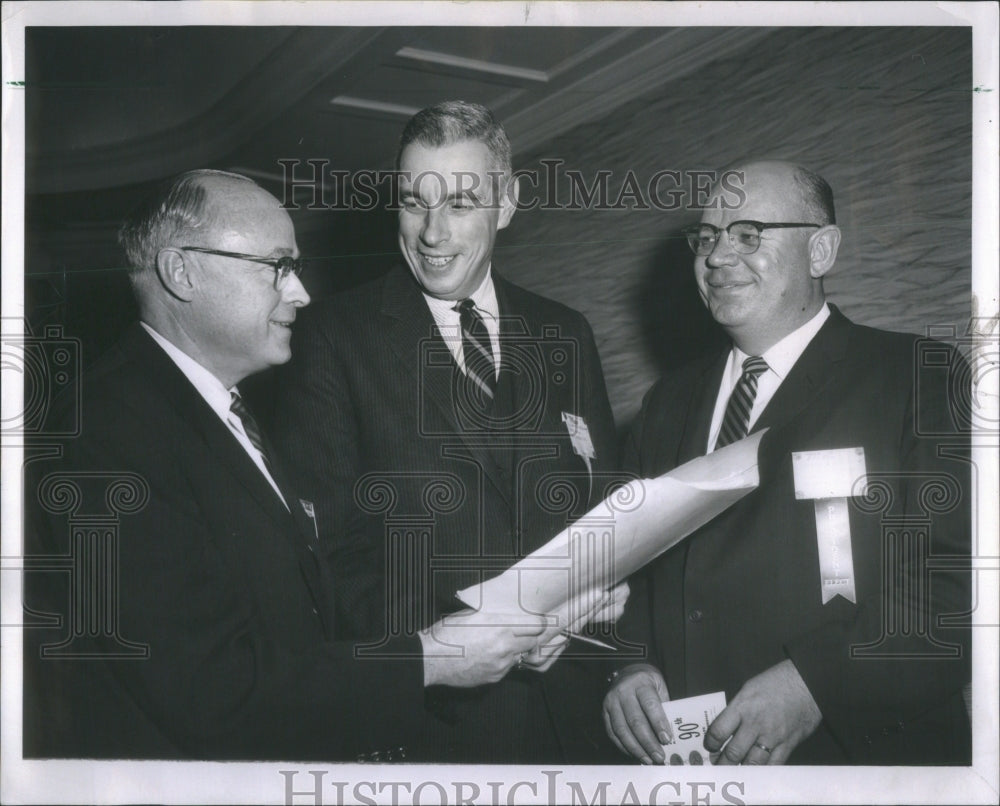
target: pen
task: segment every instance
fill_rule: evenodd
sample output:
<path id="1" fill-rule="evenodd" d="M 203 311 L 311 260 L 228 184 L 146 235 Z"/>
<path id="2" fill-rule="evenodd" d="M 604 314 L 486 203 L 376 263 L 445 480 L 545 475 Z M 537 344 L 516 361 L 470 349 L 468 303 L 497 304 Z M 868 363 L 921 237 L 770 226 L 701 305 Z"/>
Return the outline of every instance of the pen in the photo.
<path id="1" fill-rule="evenodd" d="M 616 652 L 616 648 L 599 640 L 568 631 L 569 630 L 564 630 L 561 634 L 569 638 L 578 640 L 597 646 Z"/>

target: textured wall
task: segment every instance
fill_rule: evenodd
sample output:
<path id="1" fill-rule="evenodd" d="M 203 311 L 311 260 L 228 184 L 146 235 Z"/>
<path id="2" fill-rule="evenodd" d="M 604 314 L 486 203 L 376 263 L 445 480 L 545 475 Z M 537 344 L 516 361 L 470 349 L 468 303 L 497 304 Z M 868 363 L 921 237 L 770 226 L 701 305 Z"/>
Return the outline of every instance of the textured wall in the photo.
<path id="1" fill-rule="evenodd" d="M 538 159 L 560 159 L 592 181 L 596 170 L 611 170 L 610 199 L 615 200 L 630 169 L 643 187 L 658 170 L 714 169 L 741 156 L 766 156 L 796 160 L 824 175 L 834 188 L 844 238 L 837 264 L 825 285 L 830 299 L 858 323 L 923 334 L 930 325 L 965 326 L 970 309 L 971 199 L 971 35 L 965 28 L 851 29 L 777 29 L 738 58 L 717 61 L 547 145 L 543 151 L 515 161 L 519 167 L 544 171 Z M 520 211 L 498 241 L 496 263 L 511 280 L 582 310 L 594 326 L 618 423 L 624 427 L 635 414 L 643 393 L 663 369 L 720 338 L 697 301 L 688 249 L 676 239 L 678 228 L 699 218 L 694 210 L 533 210 Z M 556 181 L 560 200 L 569 201 L 569 184 L 563 177 Z M 660 196 L 665 203 L 673 182 L 664 180 Z"/>

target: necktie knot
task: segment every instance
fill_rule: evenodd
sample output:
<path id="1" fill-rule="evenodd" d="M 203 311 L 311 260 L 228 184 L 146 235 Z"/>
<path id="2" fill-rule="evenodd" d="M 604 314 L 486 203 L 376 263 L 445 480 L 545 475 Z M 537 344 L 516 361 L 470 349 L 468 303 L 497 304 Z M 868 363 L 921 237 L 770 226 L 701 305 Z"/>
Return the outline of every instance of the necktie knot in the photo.
<path id="1" fill-rule="evenodd" d="M 743 374 L 751 376 L 756 379 L 769 368 L 767 363 L 762 357 L 756 356 L 750 356 L 744 360 L 742 364 Z"/>
<path id="2" fill-rule="evenodd" d="M 474 335 L 480 340 L 485 340 L 488 344 L 489 336 L 483 317 L 477 309 L 474 301 L 470 298 L 466 298 L 458 303 L 453 309 L 459 313 L 460 323 L 463 333 L 463 339 L 466 331 Z M 491 359 L 492 361 L 492 350 L 490 350 Z"/>
<path id="3" fill-rule="evenodd" d="M 246 417 L 252 417 L 247 406 L 243 401 L 239 393 L 235 391 L 231 391 L 231 401 L 230 410 L 242 420 Z"/>

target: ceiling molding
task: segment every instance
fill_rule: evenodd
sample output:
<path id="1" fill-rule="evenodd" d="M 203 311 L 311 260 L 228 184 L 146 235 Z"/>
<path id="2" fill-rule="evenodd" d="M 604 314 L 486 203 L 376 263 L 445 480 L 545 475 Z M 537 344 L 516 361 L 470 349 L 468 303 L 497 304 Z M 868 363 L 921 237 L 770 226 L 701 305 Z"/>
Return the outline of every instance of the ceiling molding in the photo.
<path id="1" fill-rule="evenodd" d="M 210 165 L 230 153 L 256 131 L 288 110 L 333 73 L 343 69 L 353 56 L 379 38 L 384 29 L 368 28 L 300 28 L 274 50 L 221 101 L 199 117 L 166 128 L 154 136 L 121 143 L 54 153 L 26 153 L 26 165 L 31 191 L 39 193 L 69 192 L 125 185 L 150 180 L 188 169 L 193 165 Z"/>
<path id="2" fill-rule="evenodd" d="M 548 83 L 550 76 L 545 71 L 454 55 L 442 52 L 422 49 L 406 46 L 397 51 L 396 56 L 402 59 L 445 68 L 522 81 L 540 83 Z"/>
<path id="3" fill-rule="evenodd" d="M 418 112 L 419 108 L 375 100 L 344 95 L 339 95 L 329 101 L 332 106 L 383 114 L 407 120 Z"/>
<path id="4" fill-rule="evenodd" d="M 609 112 L 646 93 L 697 70 L 708 63 L 744 50 L 774 31 L 769 28 L 674 28 L 670 29 L 637 29 L 629 38 L 632 46 L 614 50 L 627 53 L 595 69 L 582 65 L 580 70 L 562 73 L 563 81 L 552 80 L 553 92 L 503 116 L 505 128 L 518 154 L 525 154 L 577 126 L 606 116 Z"/>
<path id="5" fill-rule="evenodd" d="M 631 38 L 633 39 L 643 30 L 638 28 L 624 28 L 613 30 L 606 36 L 586 47 L 579 49 L 576 53 L 560 62 L 549 72 L 549 80 L 553 79 L 577 68 L 586 69 L 587 63 L 596 61 L 601 55 Z"/>

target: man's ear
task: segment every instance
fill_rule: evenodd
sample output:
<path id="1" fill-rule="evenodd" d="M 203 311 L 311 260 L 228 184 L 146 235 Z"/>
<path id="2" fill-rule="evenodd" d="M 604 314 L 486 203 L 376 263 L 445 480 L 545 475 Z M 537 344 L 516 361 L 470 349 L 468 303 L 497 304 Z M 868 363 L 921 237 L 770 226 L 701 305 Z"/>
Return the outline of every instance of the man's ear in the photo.
<path id="1" fill-rule="evenodd" d="M 190 271 L 190 267 L 183 252 L 177 248 L 168 247 L 160 250 L 157 255 L 156 262 L 156 272 L 162 286 L 174 297 L 183 301 L 191 301 L 194 295 L 195 285 Z"/>
<path id="2" fill-rule="evenodd" d="M 501 191 L 500 212 L 497 229 L 503 229 L 509 224 L 517 208 L 519 197 L 519 177 L 513 177 L 506 183 L 506 187 Z"/>
<path id="3" fill-rule="evenodd" d="M 813 234 L 809 241 L 810 275 L 815 279 L 823 277 L 834 265 L 841 240 L 841 232 L 835 224 L 823 226 Z"/>

